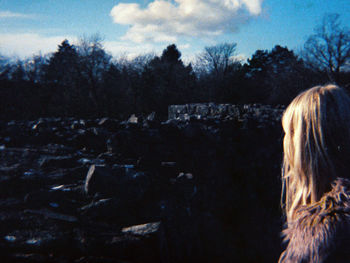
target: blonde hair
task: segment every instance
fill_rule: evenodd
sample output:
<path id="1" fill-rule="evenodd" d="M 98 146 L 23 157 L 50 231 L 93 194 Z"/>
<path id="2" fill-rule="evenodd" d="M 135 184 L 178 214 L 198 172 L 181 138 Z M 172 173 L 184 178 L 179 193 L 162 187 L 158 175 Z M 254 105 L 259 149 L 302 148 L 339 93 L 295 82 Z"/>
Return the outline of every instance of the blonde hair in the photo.
<path id="1" fill-rule="evenodd" d="M 283 143 L 284 153 L 282 175 L 282 205 L 285 210 L 287 217 L 287 221 L 293 220 L 295 210 L 300 206 L 310 204 L 319 201 L 323 194 L 330 190 L 331 182 L 338 177 L 343 177 L 347 175 L 346 167 L 350 167 L 350 99 L 345 91 L 341 88 L 335 85 L 328 85 L 324 86 L 317 86 L 305 91 L 297 96 L 286 109 L 282 119 L 282 124 L 285 134 Z"/>

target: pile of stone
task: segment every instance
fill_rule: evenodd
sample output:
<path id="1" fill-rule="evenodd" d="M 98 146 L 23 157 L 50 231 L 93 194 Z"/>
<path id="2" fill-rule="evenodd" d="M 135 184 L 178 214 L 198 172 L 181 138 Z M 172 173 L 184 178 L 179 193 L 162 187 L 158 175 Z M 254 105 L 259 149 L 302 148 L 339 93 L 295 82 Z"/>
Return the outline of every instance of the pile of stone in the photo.
<path id="1" fill-rule="evenodd" d="M 146 117 L 132 115 L 126 122 L 108 118 L 92 120 L 52 118 L 29 121 L 0 122 L 0 244 L 1 262 L 228 262 L 275 262 L 281 250 L 279 234 L 282 225 L 279 207 L 281 147 L 282 131 L 278 120 L 282 110 L 260 105 L 252 107 L 205 104 L 192 104 L 183 106 L 170 106 L 169 111 L 169 121 L 160 122 L 154 113 Z"/>

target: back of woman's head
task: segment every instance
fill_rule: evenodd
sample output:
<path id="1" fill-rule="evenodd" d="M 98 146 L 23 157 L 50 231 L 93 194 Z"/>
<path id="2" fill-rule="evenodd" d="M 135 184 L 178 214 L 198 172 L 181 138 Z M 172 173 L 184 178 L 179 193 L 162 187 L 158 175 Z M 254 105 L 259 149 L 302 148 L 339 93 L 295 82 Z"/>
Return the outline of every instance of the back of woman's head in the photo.
<path id="1" fill-rule="evenodd" d="M 285 208 L 288 220 L 293 219 L 293 215 L 296 208 L 302 205 L 310 204 L 319 200 L 326 191 L 330 190 L 331 182 L 337 177 L 347 177 L 347 167 L 350 167 L 350 99 L 345 91 L 341 88 L 335 85 L 328 85 L 324 86 L 317 86 L 305 91 L 297 96 L 286 109 L 282 119 L 282 124 L 285 134 L 283 146 L 284 148 L 284 156 L 282 177 L 283 181 L 283 192 L 285 195 Z"/>

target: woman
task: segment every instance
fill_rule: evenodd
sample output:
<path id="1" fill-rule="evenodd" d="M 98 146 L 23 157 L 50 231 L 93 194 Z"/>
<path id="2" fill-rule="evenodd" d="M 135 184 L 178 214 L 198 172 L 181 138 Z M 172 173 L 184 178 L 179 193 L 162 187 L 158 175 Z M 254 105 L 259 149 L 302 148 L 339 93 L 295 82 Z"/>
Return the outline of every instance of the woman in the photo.
<path id="1" fill-rule="evenodd" d="M 286 228 L 283 232 L 285 242 L 289 244 L 280 257 L 279 262 L 284 263 L 301 262 L 305 263 L 344 262 L 350 262 L 350 179 L 350 112 L 350 99 L 343 89 L 335 85 L 327 85 L 314 87 L 298 95 L 287 108 L 282 119 L 282 123 L 285 134 L 283 145 L 284 149 L 284 156 L 282 178 L 283 183 L 282 192 L 282 206 L 285 212 L 287 221 Z"/>

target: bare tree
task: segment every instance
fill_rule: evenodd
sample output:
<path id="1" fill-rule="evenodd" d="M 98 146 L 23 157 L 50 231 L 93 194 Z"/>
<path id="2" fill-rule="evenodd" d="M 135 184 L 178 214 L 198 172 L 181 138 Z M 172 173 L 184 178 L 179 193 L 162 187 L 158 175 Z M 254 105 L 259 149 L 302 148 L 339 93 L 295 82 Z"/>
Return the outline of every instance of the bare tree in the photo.
<path id="1" fill-rule="evenodd" d="M 128 68 L 134 70 L 140 74 L 141 74 L 146 65 L 148 65 L 156 56 L 156 54 L 151 52 L 152 53 L 146 53 L 138 55 L 137 56 L 130 59 L 128 59 L 125 55 L 125 58 L 121 57 L 118 61 L 118 64 Z"/>
<path id="2" fill-rule="evenodd" d="M 215 73 L 217 76 L 224 75 L 227 71 L 230 65 L 232 65 L 235 61 L 234 56 L 236 49 L 236 43 L 222 43 L 217 45 L 206 47 L 205 48 L 203 53 L 199 55 L 198 60 L 199 67 L 200 67 L 206 71 Z"/>
<path id="3" fill-rule="evenodd" d="M 335 82 L 339 81 L 340 72 L 346 69 L 350 62 L 350 32 L 348 28 L 341 26 L 340 19 L 338 14 L 329 14 L 325 15 L 321 24 L 315 29 L 315 33 L 309 37 L 304 46 L 303 56 L 306 62 L 313 67 L 319 70 L 327 72 L 330 80 Z"/>
<path id="4" fill-rule="evenodd" d="M 48 61 L 48 56 L 44 56 L 40 53 L 36 55 L 33 55 L 31 59 L 29 59 L 25 60 L 24 65 L 25 70 L 28 76 L 27 76 L 29 80 L 35 83 L 39 83 L 42 82 L 45 76 L 44 75 L 45 70 L 44 70 L 47 65 Z"/>
<path id="5" fill-rule="evenodd" d="M 102 37 L 98 33 L 89 37 L 85 36 L 81 38 L 77 47 L 80 59 L 80 74 L 87 80 L 88 84 L 89 92 L 89 96 L 92 101 L 97 109 L 100 110 L 100 107 L 98 97 L 98 87 L 101 82 L 103 77 L 103 73 L 107 71 L 110 65 L 111 57 L 105 50 L 102 43 L 103 41 Z"/>

